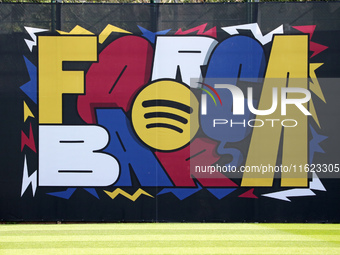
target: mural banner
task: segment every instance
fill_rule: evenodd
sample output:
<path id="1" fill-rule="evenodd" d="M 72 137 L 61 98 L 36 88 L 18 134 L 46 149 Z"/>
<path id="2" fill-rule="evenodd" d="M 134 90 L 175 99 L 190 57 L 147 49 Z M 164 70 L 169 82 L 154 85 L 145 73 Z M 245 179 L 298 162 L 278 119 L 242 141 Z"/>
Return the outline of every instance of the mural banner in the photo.
<path id="1" fill-rule="evenodd" d="M 340 2 L 320 2 L 316 3 L 191 4 L 147 5 L 86 4 L 29 5 L 3 4 L 0 8 L 0 66 L 1 124 L 0 221 L 100 221 L 253 222 L 339 222 L 340 166 L 339 154 L 340 94 L 339 82 L 340 58 Z"/>

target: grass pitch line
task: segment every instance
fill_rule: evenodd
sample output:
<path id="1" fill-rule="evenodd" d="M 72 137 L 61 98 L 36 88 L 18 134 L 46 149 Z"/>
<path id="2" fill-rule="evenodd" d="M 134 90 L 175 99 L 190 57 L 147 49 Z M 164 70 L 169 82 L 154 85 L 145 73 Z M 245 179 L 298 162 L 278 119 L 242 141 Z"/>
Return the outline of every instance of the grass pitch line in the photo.
<path id="1" fill-rule="evenodd" d="M 109 223 L 93 224 L 63 224 L 59 225 L 55 224 L 26 224 L 0 225 L 0 232 L 5 231 L 18 230 L 22 231 L 45 230 L 70 230 L 74 231 L 81 230 L 113 230 L 111 229 L 120 230 L 165 230 L 163 229 L 172 230 L 230 230 L 260 230 L 264 229 L 287 230 L 285 229 L 294 230 L 339 230 L 339 224 L 299 224 L 289 223 L 285 224 L 277 223 L 272 224 L 266 223 L 222 223 L 224 224 L 218 223 Z"/>
<path id="2" fill-rule="evenodd" d="M 330 235 L 326 236 L 322 235 L 315 235 L 311 236 L 307 235 L 293 235 L 289 234 L 265 235 L 257 234 L 259 235 L 215 235 L 189 234 L 168 235 L 164 234 L 160 235 L 152 235 L 140 233 L 141 234 L 111 235 L 73 235 L 69 236 L 65 235 L 59 236 L 43 235 L 45 236 L 24 236 L 20 235 L 16 236 L 2 236 L 0 242 L 16 242 L 19 240 L 22 242 L 47 242 L 51 241 L 56 242 L 88 242 L 105 241 L 109 242 L 114 241 L 128 241 L 132 242 L 139 241 L 199 241 L 203 240 L 208 241 L 221 241 L 225 240 L 232 241 L 259 241 L 257 242 L 267 241 L 320 241 L 324 240 L 340 242 L 340 235 Z"/>
<path id="3" fill-rule="evenodd" d="M 179 254 L 191 254 L 195 255 L 212 254 L 281 254 L 285 255 L 296 254 L 310 255 L 331 254 L 340 254 L 340 248 L 304 248 L 286 247 L 285 249 L 272 247 L 268 248 L 260 247 L 237 247 L 233 248 L 225 247 L 221 248 L 209 247 L 202 247 L 198 248 L 192 247 L 188 248 L 178 247 L 168 247 L 146 248 L 137 248 L 133 247 L 131 248 L 125 247 L 127 248 L 96 248 L 76 249 L 72 248 L 54 249 L 12 249 L 2 250 L 2 255 L 15 255 L 19 254 L 32 255 L 41 254 L 48 255 L 52 255 L 91 254 L 129 254 L 149 255 L 170 254 L 178 255 Z"/>
<path id="4" fill-rule="evenodd" d="M 319 248 L 324 247 L 328 248 L 333 247 L 340 248 L 339 242 L 321 241 L 311 241 L 307 242 L 293 241 L 265 241 L 261 242 L 255 241 L 228 241 L 225 240 L 221 241 L 136 241 L 132 243 L 131 241 L 115 241 L 109 242 L 105 241 L 87 242 L 73 242 L 70 244 L 66 242 L 52 242 L 54 241 L 46 242 L 5 242 L 1 243 L 1 249 L 16 249 L 20 248 L 29 249 L 36 249 L 65 248 L 66 244 L 74 248 L 119 248 L 126 247 L 137 248 L 143 247 L 145 248 L 150 247 L 154 248 L 159 247 L 193 247 L 193 243 L 195 248 L 204 247 L 230 247 L 228 248 L 237 247 L 250 247 L 248 248 L 257 247 L 294 247 L 311 248 L 315 247 Z"/>
<path id="5" fill-rule="evenodd" d="M 142 255 L 181 254 L 232 254 L 316 254 L 340 254 L 340 224 L 221 224 L 207 224 L 167 223 L 165 224 L 87 224 L 81 225 L 77 224 L 47 225 L 0 225 L 0 255 L 12 254 L 39 255 L 60 254 L 64 255 L 79 254 L 138 254 Z"/>

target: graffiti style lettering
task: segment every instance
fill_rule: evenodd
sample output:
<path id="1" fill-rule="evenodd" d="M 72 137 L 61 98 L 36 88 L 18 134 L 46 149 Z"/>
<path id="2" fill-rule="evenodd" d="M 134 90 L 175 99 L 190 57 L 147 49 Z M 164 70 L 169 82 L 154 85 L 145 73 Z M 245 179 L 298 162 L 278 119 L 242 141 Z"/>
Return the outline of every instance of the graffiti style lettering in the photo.
<path id="1" fill-rule="evenodd" d="M 271 104 L 271 95 L 273 87 L 285 88 L 288 82 L 288 88 L 301 88 L 307 90 L 308 64 L 308 35 L 302 35 L 300 36 L 275 36 L 267 69 L 266 78 L 263 87 L 259 105 L 259 109 L 268 109 Z M 304 165 L 308 162 L 308 151 L 306 145 L 308 142 L 308 125 L 307 116 L 300 111 L 296 111 L 296 107 L 287 107 L 287 117 L 298 121 L 299 125 L 293 128 L 288 128 L 284 129 L 282 164 L 287 165 L 293 164 Z M 246 166 L 259 165 L 259 163 L 265 165 L 275 165 L 277 160 L 280 140 L 282 133 L 282 125 L 275 125 L 274 127 L 266 126 L 253 130 L 248 154 L 246 162 Z M 243 174 L 242 186 L 271 187 L 273 182 L 274 173 L 267 172 L 262 175 L 248 172 Z M 308 185 L 307 173 L 291 172 L 287 173 L 282 173 L 281 182 L 281 186 L 287 186 L 304 187 Z M 265 118 L 277 119 L 281 119 L 280 111 L 276 111 Z M 264 120 L 264 116 L 260 116 L 255 117 L 260 120 Z M 262 144 L 260 151 L 258 148 L 258 144 Z M 306 102 L 301 105 L 306 108 Z M 299 137 L 298 142 L 294 137 Z"/>
<path id="2" fill-rule="evenodd" d="M 139 182 L 143 186 L 172 186 L 171 182 L 163 170 L 154 154 L 143 144 L 139 140 L 136 136 L 128 119 L 122 109 L 97 109 L 97 114 L 98 124 L 106 128 L 106 129 L 110 135 L 110 142 L 103 152 L 106 152 L 117 157 L 120 163 L 121 169 L 121 173 L 115 186 L 132 186 L 130 171 L 130 167 L 132 168 Z"/>
<path id="3" fill-rule="evenodd" d="M 97 152 L 106 146 L 109 141 L 109 137 L 107 132 L 103 127 L 89 125 L 85 126 L 42 125 L 39 128 L 39 186 L 83 186 L 81 187 L 107 186 L 113 184 L 118 179 L 119 173 L 119 165 L 116 159 L 112 156 L 102 152 Z"/>
<path id="4" fill-rule="evenodd" d="M 202 66 L 207 64 L 210 54 L 218 42 L 212 38 L 201 36 L 157 36 L 156 42 L 155 53 L 152 76 L 152 80 L 162 79 L 166 78 L 171 79 L 176 79 L 177 70 L 179 69 L 180 71 L 182 82 L 193 87 L 197 87 L 197 84 L 190 84 L 190 78 L 202 78 L 201 67 Z"/>
<path id="5" fill-rule="evenodd" d="M 194 187 L 196 186 L 193 178 L 195 178 L 205 187 L 234 187 L 238 185 L 236 184 L 221 173 L 215 172 L 206 178 L 209 175 L 202 173 L 198 173 L 194 171 L 194 166 L 199 165 L 211 165 L 217 162 L 221 157 L 215 153 L 215 149 L 218 143 L 207 138 L 197 138 L 190 144 L 192 145 L 177 151 L 168 153 L 166 152 L 157 152 L 155 153 L 162 164 L 165 168 L 176 187 Z"/>
<path id="6" fill-rule="evenodd" d="M 265 62 L 265 58 L 262 46 L 258 42 L 251 38 L 244 36 L 234 36 L 223 41 L 217 45 L 210 58 L 208 65 L 205 83 L 218 83 L 227 80 L 229 90 L 219 87 L 215 84 L 215 89 L 221 98 L 222 104 L 216 106 L 212 100 L 207 99 L 207 115 L 201 115 L 200 124 L 205 134 L 209 137 L 215 140 L 221 141 L 217 149 L 217 153 L 221 155 L 226 154 L 232 155 L 233 160 L 229 164 L 237 166 L 243 161 L 243 155 L 238 149 L 225 147 L 226 143 L 242 141 L 249 133 L 250 128 L 231 128 L 225 125 L 215 128 L 211 125 L 214 119 L 233 119 L 235 123 L 245 120 L 251 119 L 252 115 L 248 108 L 243 111 L 245 102 L 238 98 L 238 95 L 234 95 L 235 100 L 233 103 L 233 96 L 231 91 L 235 92 L 239 92 L 237 85 L 237 80 L 252 82 L 256 82 L 264 76 Z M 233 116 L 233 104 L 237 104 L 237 107 L 241 109 L 244 114 L 241 116 Z M 207 94 L 203 90 L 202 95 Z"/>
<path id="7" fill-rule="evenodd" d="M 264 52 L 262 46 L 255 40 L 249 37 L 239 35 L 227 39 L 218 44 L 211 55 L 208 65 L 208 68 L 206 78 L 221 78 L 228 79 L 228 84 L 236 85 L 238 78 L 243 81 L 257 82 L 258 78 L 262 78 L 264 74 L 266 64 Z"/>
<path id="8" fill-rule="evenodd" d="M 219 162 L 227 169 L 237 169 L 241 166 L 276 165 L 278 160 L 284 165 L 305 165 L 308 161 L 308 116 L 316 111 L 307 107 L 311 102 L 311 94 L 308 89 L 308 35 L 274 35 L 268 65 L 266 65 L 265 48 L 260 42 L 248 36 L 234 35 L 220 42 L 206 35 L 162 35 L 153 33 L 156 38 L 154 44 L 142 36 L 126 34 L 99 46 L 104 48 L 98 53 L 98 37 L 91 35 L 40 36 L 38 42 L 38 82 L 39 139 L 38 172 L 39 186 L 98 187 L 113 185 L 117 187 L 161 187 L 172 189 L 177 187 L 194 189 L 209 188 L 225 188 L 238 186 L 227 172 L 223 174 L 216 171 L 208 175 L 192 170 L 196 166 L 210 166 Z M 63 126 L 63 105 L 62 98 L 64 94 L 77 94 L 77 113 L 89 125 L 77 126 Z M 264 173 L 244 172 L 241 187 L 272 187 L 274 174 L 269 171 Z M 308 183 L 307 172 L 281 172 L 281 186 L 307 187 Z M 63 62 L 75 62 L 88 61 L 93 62 L 87 71 L 63 70 Z"/>
<path id="9" fill-rule="evenodd" d="M 39 61 L 39 123 L 44 124 L 62 124 L 62 95 L 67 93 L 80 94 L 84 93 L 84 75 L 83 71 L 63 71 L 62 65 L 64 61 L 97 61 L 97 36 L 42 36 L 38 38 Z"/>
<path id="10" fill-rule="evenodd" d="M 78 113 L 86 123 L 95 123 L 95 108 L 121 108 L 127 111 L 130 109 L 132 101 L 135 95 L 149 80 L 151 71 L 152 64 L 153 50 L 150 43 L 144 38 L 132 35 L 128 35 L 117 39 L 108 45 L 99 55 L 99 62 L 91 65 L 86 75 L 86 88 L 85 95 L 78 96 Z"/>

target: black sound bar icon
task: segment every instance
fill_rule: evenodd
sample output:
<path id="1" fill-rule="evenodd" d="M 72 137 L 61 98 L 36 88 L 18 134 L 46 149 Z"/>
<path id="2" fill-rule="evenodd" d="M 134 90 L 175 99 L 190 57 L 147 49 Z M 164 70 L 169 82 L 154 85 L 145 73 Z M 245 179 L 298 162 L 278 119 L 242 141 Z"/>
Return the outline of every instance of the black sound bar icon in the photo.
<path id="1" fill-rule="evenodd" d="M 153 107 L 159 107 L 157 106 L 173 108 L 179 110 L 184 113 L 189 114 L 193 113 L 193 109 L 189 106 L 176 101 L 159 99 L 157 100 L 149 100 L 143 101 L 142 105 L 144 108 Z M 151 112 L 144 114 L 145 119 L 159 118 L 170 119 L 180 122 L 178 123 L 186 124 L 188 123 L 188 119 L 182 116 L 172 113 L 160 111 L 155 111 L 157 112 Z M 154 122 L 156 123 L 151 123 L 146 125 L 147 129 L 160 127 L 162 128 L 166 128 L 171 129 L 179 133 L 183 133 L 183 129 L 180 128 L 171 124 L 159 122 Z"/>

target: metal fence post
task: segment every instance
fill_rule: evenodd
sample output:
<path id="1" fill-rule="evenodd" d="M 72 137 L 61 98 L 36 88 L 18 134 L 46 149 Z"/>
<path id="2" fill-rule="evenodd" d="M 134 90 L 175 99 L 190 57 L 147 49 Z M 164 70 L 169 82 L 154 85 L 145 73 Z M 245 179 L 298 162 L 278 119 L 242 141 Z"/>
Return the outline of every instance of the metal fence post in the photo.
<path id="1" fill-rule="evenodd" d="M 51 0 L 51 29 L 54 33 L 57 30 L 61 30 L 61 8 L 62 0 Z"/>
<path id="2" fill-rule="evenodd" d="M 247 0 L 247 19 L 248 23 L 253 23 L 257 22 L 257 17 L 258 5 L 254 3 L 258 3 L 260 1 L 258 0 Z"/>
<path id="3" fill-rule="evenodd" d="M 51 0 L 51 29 L 53 32 L 56 31 L 56 25 L 55 21 L 56 17 L 56 11 L 55 0 Z"/>
<path id="4" fill-rule="evenodd" d="M 56 0 L 56 28 L 57 30 L 61 30 L 61 8 L 63 1 L 61 0 Z"/>

